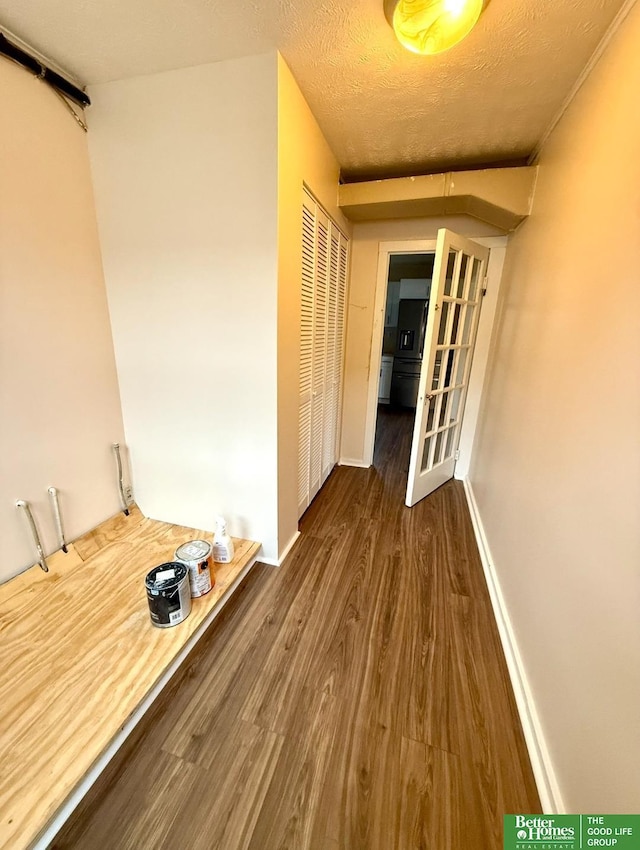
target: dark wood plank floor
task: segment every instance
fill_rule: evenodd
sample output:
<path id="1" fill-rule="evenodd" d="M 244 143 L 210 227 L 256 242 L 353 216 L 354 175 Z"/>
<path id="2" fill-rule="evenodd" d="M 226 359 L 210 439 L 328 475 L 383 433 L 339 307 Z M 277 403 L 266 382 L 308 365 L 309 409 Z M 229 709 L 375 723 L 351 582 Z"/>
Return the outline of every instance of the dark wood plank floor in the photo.
<path id="1" fill-rule="evenodd" d="M 403 506 L 412 416 L 384 410 L 379 418 L 375 465 L 370 469 L 337 468 L 301 521 L 302 536 L 281 569 L 257 566 L 127 748 L 111 766 L 54 843 L 54 848 L 233 850 L 500 850 L 503 813 L 541 811 L 527 756 L 461 484 L 452 480 L 411 510 Z"/>

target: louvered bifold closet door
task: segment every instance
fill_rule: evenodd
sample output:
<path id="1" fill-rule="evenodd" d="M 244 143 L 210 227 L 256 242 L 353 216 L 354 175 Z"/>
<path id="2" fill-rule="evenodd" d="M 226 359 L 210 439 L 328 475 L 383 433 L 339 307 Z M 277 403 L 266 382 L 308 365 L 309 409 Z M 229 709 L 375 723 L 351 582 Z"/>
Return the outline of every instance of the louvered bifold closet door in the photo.
<path id="1" fill-rule="evenodd" d="M 298 455 L 298 496 L 299 516 L 304 512 L 330 473 L 338 459 L 338 448 L 344 352 L 345 310 L 348 257 L 348 240 L 310 194 L 305 191 L 303 199 L 300 362 L 299 442 Z"/>
<path id="2" fill-rule="evenodd" d="M 327 302 L 327 337 L 323 434 L 322 459 L 322 481 L 326 480 L 336 462 L 336 421 L 338 401 L 338 397 L 336 352 L 338 347 L 337 324 L 338 289 L 339 275 L 340 245 L 340 233 L 334 226 L 330 225 L 329 273 L 328 281 Z"/>
<path id="3" fill-rule="evenodd" d="M 313 322 L 311 427 L 310 488 L 310 502 L 323 484 L 322 470 L 325 396 L 327 364 L 327 323 L 329 259 L 329 221 L 327 216 L 317 207 L 316 220 L 316 253 Z"/>
<path id="4" fill-rule="evenodd" d="M 303 201 L 302 245 L 301 315 L 300 330 L 300 375 L 298 477 L 298 496 L 299 516 L 305 511 L 310 502 L 310 468 L 311 446 L 313 331 L 313 311 L 315 268 L 316 264 L 315 249 L 316 236 L 315 231 L 315 206 Z"/>
<path id="5" fill-rule="evenodd" d="M 340 428 L 341 424 L 343 376 L 345 345 L 345 308 L 348 267 L 348 243 L 345 237 L 340 233 L 337 297 L 336 312 L 336 342 L 334 354 L 334 368 L 335 408 L 333 426 L 335 453 L 334 463 L 338 462 Z"/>

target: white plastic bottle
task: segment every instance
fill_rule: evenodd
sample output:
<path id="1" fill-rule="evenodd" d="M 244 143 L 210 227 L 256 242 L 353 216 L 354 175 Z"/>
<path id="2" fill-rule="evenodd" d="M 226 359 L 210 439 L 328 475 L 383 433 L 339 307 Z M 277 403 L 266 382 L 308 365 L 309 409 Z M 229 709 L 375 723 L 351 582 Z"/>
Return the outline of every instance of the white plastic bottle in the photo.
<path id="1" fill-rule="evenodd" d="M 234 552 L 234 546 L 232 541 L 227 533 L 226 524 L 226 520 L 221 516 L 216 516 L 216 527 L 213 540 L 212 549 L 212 554 L 213 560 L 217 563 L 229 563 L 233 560 Z"/>

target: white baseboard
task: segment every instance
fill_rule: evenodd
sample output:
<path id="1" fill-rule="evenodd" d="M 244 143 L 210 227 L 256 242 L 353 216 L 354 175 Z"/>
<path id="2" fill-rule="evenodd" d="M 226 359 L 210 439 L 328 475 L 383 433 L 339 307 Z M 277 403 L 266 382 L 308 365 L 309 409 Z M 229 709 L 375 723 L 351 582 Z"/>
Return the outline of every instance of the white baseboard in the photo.
<path id="1" fill-rule="evenodd" d="M 279 567 L 281 564 L 279 559 L 270 558 L 266 558 L 259 555 L 258 560 L 259 564 L 260 563 L 268 566 Z"/>
<path id="2" fill-rule="evenodd" d="M 475 535 L 508 669 L 534 775 L 544 814 L 564 814 L 565 810 L 560 790 L 539 720 L 535 705 L 504 598 L 501 589 L 497 573 L 470 480 L 467 476 L 463 481 Z"/>
<path id="3" fill-rule="evenodd" d="M 301 531 L 297 530 L 281 552 L 279 556 L 279 560 L 280 564 L 282 564 L 290 552 L 296 542 L 301 535 Z"/>
<path id="4" fill-rule="evenodd" d="M 361 468 L 368 468 L 372 465 L 361 459 L 340 458 L 339 465 L 343 466 L 347 466 Z"/>
<path id="5" fill-rule="evenodd" d="M 278 559 L 258 557 L 259 562 L 268 565 L 277 567 L 281 566 L 293 547 L 295 543 L 300 536 L 300 531 L 296 531 L 295 533 L 286 545 L 280 554 Z"/>

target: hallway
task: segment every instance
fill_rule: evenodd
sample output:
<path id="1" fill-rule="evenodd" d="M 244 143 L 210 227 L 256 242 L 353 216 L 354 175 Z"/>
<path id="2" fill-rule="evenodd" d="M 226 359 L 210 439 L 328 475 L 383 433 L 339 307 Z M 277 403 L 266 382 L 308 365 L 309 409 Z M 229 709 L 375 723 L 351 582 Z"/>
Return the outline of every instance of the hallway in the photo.
<path id="1" fill-rule="evenodd" d="M 371 469 L 337 467 L 301 521 L 302 536 L 280 570 L 258 565 L 216 622 L 179 682 L 172 684 L 144 728 L 93 791 L 53 845 L 57 848 L 228 850 L 501 850 L 503 813 L 540 812 L 538 801 L 461 484 L 452 480 L 411 510 L 404 506 L 412 416 L 384 409 L 379 416 L 375 464 Z"/>

